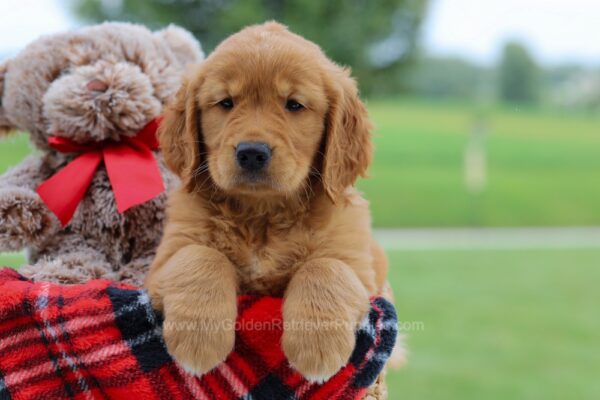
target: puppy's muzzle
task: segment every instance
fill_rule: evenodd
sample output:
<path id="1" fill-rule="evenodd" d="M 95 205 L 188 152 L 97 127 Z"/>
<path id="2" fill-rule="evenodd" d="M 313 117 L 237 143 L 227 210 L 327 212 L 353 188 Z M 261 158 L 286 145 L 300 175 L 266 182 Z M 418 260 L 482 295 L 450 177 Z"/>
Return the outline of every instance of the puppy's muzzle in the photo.
<path id="1" fill-rule="evenodd" d="M 244 170 L 250 172 L 257 172 L 263 170 L 268 164 L 272 155 L 271 147 L 267 144 L 262 142 L 241 142 L 236 148 L 236 157 L 238 165 Z"/>

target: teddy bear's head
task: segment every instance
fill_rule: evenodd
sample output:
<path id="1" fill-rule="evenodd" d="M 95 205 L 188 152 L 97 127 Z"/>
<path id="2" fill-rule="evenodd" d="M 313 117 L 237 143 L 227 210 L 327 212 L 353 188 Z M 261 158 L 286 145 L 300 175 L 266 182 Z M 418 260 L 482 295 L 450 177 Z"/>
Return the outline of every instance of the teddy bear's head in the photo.
<path id="1" fill-rule="evenodd" d="M 151 120 L 160 114 L 163 106 L 177 91 L 182 73 L 187 65 L 201 61 L 203 54 L 199 43 L 184 29 L 172 26 L 154 33 L 141 26 L 123 23 L 106 23 L 72 32 L 45 36 L 32 43 L 15 57 L 0 64 L 0 131 L 21 130 L 28 131 L 34 144 L 41 149 L 48 149 L 48 137 L 54 135 L 68 138 L 80 143 L 100 142 L 106 140 L 118 140 L 124 136 L 133 136 Z"/>

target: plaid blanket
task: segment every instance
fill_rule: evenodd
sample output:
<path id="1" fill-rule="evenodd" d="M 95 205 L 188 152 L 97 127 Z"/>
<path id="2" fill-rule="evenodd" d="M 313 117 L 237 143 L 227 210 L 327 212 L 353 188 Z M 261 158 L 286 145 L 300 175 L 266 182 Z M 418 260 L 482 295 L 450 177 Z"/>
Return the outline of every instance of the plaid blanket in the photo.
<path id="1" fill-rule="evenodd" d="M 368 386 L 374 382 L 389 356 L 395 341 L 397 325 L 394 307 L 382 298 L 372 298 L 372 309 L 357 333 L 357 346 L 347 365 L 329 381 L 322 384 L 313 384 L 291 369 L 278 345 L 281 335 L 281 298 L 240 296 L 235 350 L 224 363 L 203 377 L 197 378 L 184 372 L 167 354 L 161 334 L 161 321 L 151 308 L 148 296 L 144 291 L 112 282 L 100 280 L 70 286 L 30 281 L 10 269 L 0 269 L 0 399 L 53 399 L 64 398 L 87 399 L 103 398 L 120 399 L 269 399 L 357 399 L 363 396 Z M 254 322 L 271 322 L 269 329 L 253 330 Z"/>

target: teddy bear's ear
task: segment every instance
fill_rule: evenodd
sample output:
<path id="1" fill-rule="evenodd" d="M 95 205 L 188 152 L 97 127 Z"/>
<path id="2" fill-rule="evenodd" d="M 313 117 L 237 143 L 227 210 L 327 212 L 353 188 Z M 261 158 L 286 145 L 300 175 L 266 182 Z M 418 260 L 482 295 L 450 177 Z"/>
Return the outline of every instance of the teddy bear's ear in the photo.
<path id="1" fill-rule="evenodd" d="M 14 128 L 9 122 L 5 114 L 5 110 L 3 106 L 4 95 L 5 79 L 8 68 L 9 61 L 5 61 L 0 64 L 0 135 L 5 134 L 13 130 Z"/>
<path id="2" fill-rule="evenodd" d="M 191 64 L 201 62 L 204 58 L 204 54 L 202 50 L 201 45 L 190 32 L 178 26 L 172 24 L 154 34 L 166 42 L 169 47 L 179 61 L 184 66 Z"/>

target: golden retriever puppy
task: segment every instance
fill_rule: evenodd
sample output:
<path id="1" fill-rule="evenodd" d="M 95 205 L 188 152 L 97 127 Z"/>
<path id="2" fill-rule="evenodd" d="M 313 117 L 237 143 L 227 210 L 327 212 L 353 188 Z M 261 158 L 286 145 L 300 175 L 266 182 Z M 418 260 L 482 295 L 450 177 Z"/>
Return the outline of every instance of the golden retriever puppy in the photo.
<path id="1" fill-rule="evenodd" d="M 386 257 L 372 238 L 369 206 L 353 186 L 358 177 L 365 174 L 372 157 L 369 118 L 348 70 L 330 61 L 319 47 L 274 22 L 247 28 L 227 39 L 186 78 L 173 104 L 168 108 L 160 132 L 161 147 L 168 166 L 182 178 L 182 187 L 170 196 L 166 231 L 145 284 L 155 305 L 165 316 L 165 341 L 171 355 L 189 371 L 202 375 L 224 360 L 234 347 L 237 294 L 284 296 L 284 333 L 281 345 L 292 366 L 310 380 L 321 381 L 333 376 L 348 360 L 355 345 L 355 329 L 369 309 L 369 296 L 379 294 L 385 283 L 387 271 Z"/>

